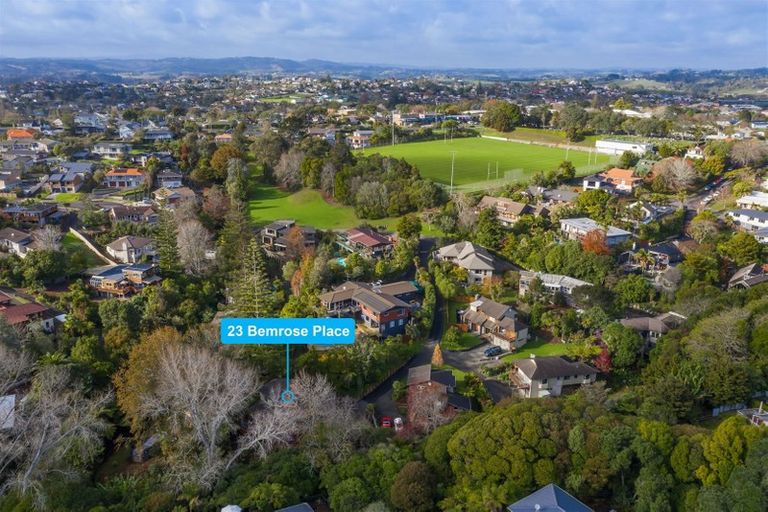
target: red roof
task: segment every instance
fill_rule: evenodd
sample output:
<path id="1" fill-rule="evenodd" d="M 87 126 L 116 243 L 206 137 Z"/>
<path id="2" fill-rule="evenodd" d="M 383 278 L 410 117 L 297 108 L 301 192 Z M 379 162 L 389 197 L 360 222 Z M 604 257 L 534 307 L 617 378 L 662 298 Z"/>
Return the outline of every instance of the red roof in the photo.
<path id="1" fill-rule="evenodd" d="M 361 228 L 354 228 L 347 232 L 349 241 L 362 244 L 368 247 L 374 247 L 380 245 L 387 245 L 392 243 L 390 239 L 375 231 Z"/>
<path id="2" fill-rule="evenodd" d="M 22 139 L 31 138 L 35 136 L 35 131 L 30 129 L 16 128 L 11 128 L 7 130 L 7 139 Z"/>
<path id="3" fill-rule="evenodd" d="M 32 302 L 32 303 L 17 305 L 13 305 L 3 309 L 0 309 L 0 314 L 4 315 L 9 325 L 14 325 L 28 321 L 30 316 L 39 313 L 49 311 L 49 308 L 40 304 Z"/>

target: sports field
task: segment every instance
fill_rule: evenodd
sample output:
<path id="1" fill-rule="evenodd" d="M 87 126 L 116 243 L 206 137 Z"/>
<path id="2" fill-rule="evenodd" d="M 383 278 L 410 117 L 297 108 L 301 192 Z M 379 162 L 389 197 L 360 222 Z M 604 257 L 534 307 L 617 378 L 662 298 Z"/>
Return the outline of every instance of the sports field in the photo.
<path id="1" fill-rule="evenodd" d="M 404 159 L 417 167 L 422 176 L 443 184 L 450 184 L 452 151 L 456 152 L 455 157 L 454 186 L 476 184 L 480 185 L 488 180 L 488 167 L 490 163 L 490 177 L 493 181 L 496 177 L 496 166 L 498 161 L 498 179 L 506 181 L 526 181 L 537 171 L 548 171 L 556 168 L 566 157 L 566 150 L 539 145 L 518 143 L 479 138 L 463 138 L 447 142 L 435 141 L 408 143 L 392 146 L 385 146 L 365 149 L 366 154 L 378 153 Z M 587 175 L 603 167 L 611 158 L 607 155 L 592 153 L 590 162 L 590 152 L 570 150 L 567 154 L 569 160 L 576 166 L 578 175 Z"/>

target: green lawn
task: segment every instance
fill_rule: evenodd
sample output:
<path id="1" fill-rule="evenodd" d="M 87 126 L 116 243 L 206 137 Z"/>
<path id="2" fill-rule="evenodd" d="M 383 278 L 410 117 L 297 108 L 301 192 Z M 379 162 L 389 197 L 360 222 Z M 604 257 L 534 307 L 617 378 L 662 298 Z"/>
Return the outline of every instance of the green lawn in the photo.
<path id="1" fill-rule="evenodd" d="M 456 380 L 456 390 L 459 394 L 466 390 L 465 381 L 466 377 L 468 373 L 449 365 L 442 365 L 434 368 L 436 369 L 443 370 L 450 370 L 455 378 Z"/>
<path id="2" fill-rule="evenodd" d="M 404 159 L 417 167 L 422 176 L 443 184 L 450 184 L 452 151 L 456 152 L 454 169 L 454 185 L 458 186 L 487 181 L 487 170 L 490 163 L 492 180 L 496 177 L 496 165 L 498 161 L 499 177 L 517 181 L 527 181 L 535 171 L 548 171 L 556 168 L 566 157 L 566 150 L 538 145 L 509 142 L 478 138 L 463 138 L 447 142 L 437 141 L 408 143 L 392 146 L 382 146 L 364 150 L 365 154 L 378 153 Z M 610 157 L 605 155 L 592 154 L 593 165 L 588 165 L 589 152 L 580 151 L 568 151 L 568 158 L 577 168 L 578 175 L 586 175 L 602 167 L 610 161 Z"/>
<path id="3" fill-rule="evenodd" d="M 79 239 L 71 233 L 66 233 L 61 240 L 63 250 L 71 257 L 74 254 L 78 254 L 82 255 L 82 260 L 85 264 L 81 269 L 72 269 L 78 271 L 88 268 L 107 264 L 95 254 Z"/>
<path id="4" fill-rule="evenodd" d="M 312 226 L 321 229 L 341 229 L 355 227 L 366 221 L 359 219 L 351 207 L 339 204 L 330 203 L 323 198 L 319 191 L 311 189 L 303 189 L 294 193 L 287 192 L 273 186 L 258 184 L 254 184 L 251 190 L 251 198 L 249 202 L 249 209 L 250 217 L 256 225 L 263 225 L 275 220 L 284 219 L 294 219 L 300 224 Z M 388 218 L 367 221 L 372 226 L 384 226 L 388 229 L 395 229 L 398 218 Z"/>
<path id="5" fill-rule="evenodd" d="M 59 203 L 71 203 L 79 201 L 83 196 L 85 194 L 79 193 L 74 193 L 62 192 L 60 193 L 51 194 L 47 199 L 51 199 Z"/>
<path id="6" fill-rule="evenodd" d="M 528 358 L 532 353 L 538 357 L 566 355 L 567 345 L 563 343 L 550 343 L 540 338 L 535 338 L 522 347 L 516 352 L 502 357 L 502 361 L 507 361 Z"/>

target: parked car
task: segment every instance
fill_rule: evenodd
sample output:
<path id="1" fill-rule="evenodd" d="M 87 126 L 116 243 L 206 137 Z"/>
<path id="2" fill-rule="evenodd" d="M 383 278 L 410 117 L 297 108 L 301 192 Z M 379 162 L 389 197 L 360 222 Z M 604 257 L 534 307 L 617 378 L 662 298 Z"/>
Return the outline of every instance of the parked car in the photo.
<path id="1" fill-rule="evenodd" d="M 392 428 L 392 418 L 388 416 L 382 416 L 380 420 L 380 424 L 381 428 Z"/>
<path id="2" fill-rule="evenodd" d="M 487 357 L 492 357 L 500 355 L 503 352 L 501 348 L 497 346 L 493 346 L 488 348 L 484 351 L 484 355 Z"/>
<path id="3" fill-rule="evenodd" d="M 396 417 L 394 420 L 394 425 L 395 431 L 399 431 L 403 429 L 404 428 L 403 419 L 400 417 Z"/>

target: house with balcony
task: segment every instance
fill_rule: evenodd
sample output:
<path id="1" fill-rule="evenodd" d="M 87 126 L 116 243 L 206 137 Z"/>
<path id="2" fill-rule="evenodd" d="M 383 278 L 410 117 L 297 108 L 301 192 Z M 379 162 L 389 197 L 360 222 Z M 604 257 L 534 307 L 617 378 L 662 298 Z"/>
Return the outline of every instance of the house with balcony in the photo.
<path id="1" fill-rule="evenodd" d="M 370 228 L 361 227 L 350 229 L 339 235 L 337 243 L 341 248 L 349 252 L 354 252 L 366 257 L 373 258 L 379 258 L 388 255 L 394 248 L 394 241 L 392 237 Z"/>
<path id="2" fill-rule="evenodd" d="M 122 221 L 131 222 L 153 224 L 158 221 L 158 213 L 154 206 L 127 206 L 117 205 L 107 209 L 108 216 L 113 223 Z"/>
<path id="3" fill-rule="evenodd" d="M 495 276 L 501 275 L 505 272 L 514 268 L 514 266 L 503 260 L 491 254 L 487 249 L 469 242 L 463 241 L 443 247 L 434 252 L 433 256 L 436 261 L 447 261 L 467 270 L 468 274 L 467 284 L 479 284 Z"/>
<path id="4" fill-rule="evenodd" d="M 768 228 L 768 212 L 760 210 L 750 209 L 737 209 L 728 212 L 727 214 L 734 222 L 737 225 L 748 231 L 757 231 L 764 228 Z"/>
<path id="5" fill-rule="evenodd" d="M 520 271 L 518 296 L 523 297 L 532 291 L 533 284 L 536 280 L 540 281 L 543 292 L 549 295 L 553 295 L 558 292 L 563 295 L 567 303 L 572 304 L 571 296 L 574 290 L 581 286 L 592 286 L 592 284 L 569 276 L 538 272 Z"/>
<path id="6" fill-rule="evenodd" d="M 135 188 L 143 185 L 146 180 L 146 174 L 137 168 L 114 168 L 104 175 L 103 183 L 106 188 Z"/>
<path id="7" fill-rule="evenodd" d="M 361 149 L 369 147 L 371 144 L 370 139 L 373 134 L 373 130 L 354 130 L 351 135 L 347 137 L 347 142 L 349 146 L 353 149 Z"/>
<path id="8" fill-rule="evenodd" d="M 197 201 L 197 195 L 193 190 L 188 187 L 181 187 L 177 188 L 161 188 L 154 191 L 152 195 L 155 203 L 160 207 L 170 209 L 174 209 L 186 202 L 193 201 Z"/>
<path id="9" fill-rule="evenodd" d="M 529 339 L 529 327 L 517 319 L 517 311 L 509 305 L 499 303 L 485 297 L 477 297 L 461 314 L 461 322 L 467 326 L 468 332 L 475 333 L 486 339 L 492 344 L 500 347 L 504 350 L 511 351 L 522 347 Z"/>
<path id="10" fill-rule="evenodd" d="M 174 171 L 170 169 L 165 169 L 156 174 L 156 180 L 158 187 L 165 188 L 179 188 L 183 186 L 183 176 L 180 172 Z"/>
<path id="11" fill-rule="evenodd" d="M 30 250 L 30 246 L 34 240 L 31 234 L 27 233 L 27 232 L 8 227 L 0 230 L 0 248 L 4 251 L 18 256 L 24 258 Z"/>
<path id="12" fill-rule="evenodd" d="M 125 263 L 136 263 L 148 259 L 153 259 L 156 255 L 154 240 L 148 238 L 133 236 L 124 236 L 117 239 L 106 246 L 106 252 L 115 260 Z"/>
<path id="13" fill-rule="evenodd" d="M 367 327 L 374 330 L 382 337 L 391 336 L 405 333 L 405 327 L 411 318 L 412 311 L 418 307 L 418 288 L 410 282 L 400 282 L 383 285 L 377 285 L 358 282 L 347 282 L 320 296 L 321 303 L 329 313 L 338 316 L 354 316 Z"/>
<path id="14" fill-rule="evenodd" d="M 88 286 L 96 296 L 111 298 L 125 298 L 139 292 L 146 287 L 159 283 L 163 280 L 158 274 L 158 266 L 151 264 L 135 264 L 107 265 L 86 270 L 85 274 L 88 278 Z"/>
<path id="15" fill-rule="evenodd" d="M 36 302 L 29 302 L 19 303 L 9 295 L 0 292 L 0 313 L 4 318 L 7 324 L 17 329 L 23 330 L 33 325 L 38 325 L 47 333 L 52 333 L 55 329 L 55 322 L 56 312 L 50 308 Z"/>
<path id="16" fill-rule="evenodd" d="M 548 209 L 541 205 L 531 205 L 510 200 L 511 199 L 500 197 L 484 196 L 478 204 L 476 209 L 478 213 L 485 209 L 492 208 L 496 211 L 497 217 L 501 224 L 508 227 L 514 225 L 523 215 L 531 215 L 535 217 L 545 217 L 549 215 Z"/>
<path id="17" fill-rule="evenodd" d="M 120 159 L 128 155 L 132 148 L 132 145 L 121 142 L 100 142 L 93 145 L 92 153 L 103 157 L 115 159 Z"/>
<path id="18" fill-rule="evenodd" d="M 631 318 L 625 318 L 620 321 L 621 324 L 634 330 L 643 338 L 647 345 L 655 345 L 660 337 L 668 332 L 681 326 L 688 318 L 672 311 L 654 316 L 642 316 Z"/>
<path id="19" fill-rule="evenodd" d="M 3 211 L 15 221 L 27 225 L 33 225 L 41 227 L 47 224 L 53 224 L 58 223 L 62 214 L 58 209 L 58 204 L 51 202 L 39 202 L 25 205 L 16 204 L 6 207 Z"/>
<path id="20" fill-rule="evenodd" d="M 569 389 L 574 389 L 586 384 L 595 383 L 598 371 L 593 367 L 584 363 L 572 361 L 563 356 L 537 357 L 532 355 L 529 359 L 513 360 L 513 366 L 510 372 L 510 379 L 512 383 L 512 387 L 516 389 L 520 396 L 527 398 L 539 398 L 551 396 L 559 396 Z"/>
<path id="21" fill-rule="evenodd" d="M 628 231 L 612 226 L 604 227 L 597 222 L 589 218 L 583 217 L 577 218 L 560 219 L 560 225 L 561 233 L 568 239 L 581 241 L 588 233 L 598 230 L 605 234 L 605 240 L 608 247 L 612 247 L 632 239 L 632 233 Z"/>
<path id="22" fill-rule="evenodd" d="M 290 218 L 286 220 L 277 220 L 265 226 L 259 233 L 259 237 L 264 248 L 269 251 L 275 253 L 284 253 L 290 244 L 290 234 L 295 230 L 299 230 L 298 234 L 305 249 L 314 248 L 317 244 L 317 233 L 315 228 L 307 226 L 297 226 L 296 222 Z"/>
<path id="23" fill-rule="evenodd" d="M 612 168 L 612 169 L 590 176 L 584 178 L 582 185 L 583 190 L 603 190 L 612 193 L 618 193 L 631 194 L 638 185 L 642 183 L 643 178 L 634 175 L 634 171 L 630 169 Z"/>

